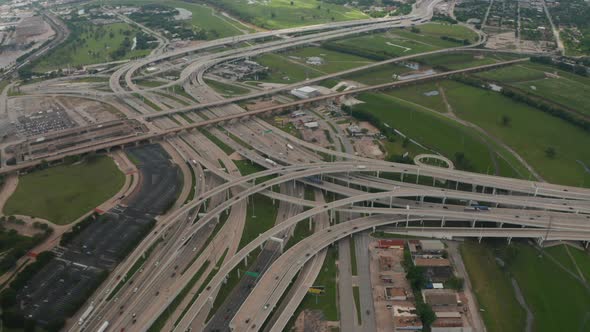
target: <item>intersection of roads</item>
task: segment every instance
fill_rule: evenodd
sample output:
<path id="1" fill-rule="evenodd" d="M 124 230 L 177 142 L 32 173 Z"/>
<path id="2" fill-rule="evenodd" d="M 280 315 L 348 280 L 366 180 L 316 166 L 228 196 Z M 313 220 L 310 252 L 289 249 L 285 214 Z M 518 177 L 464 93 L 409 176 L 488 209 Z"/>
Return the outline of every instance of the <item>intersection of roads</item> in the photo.
<path id="1" fill-rule="evenodd" d="M 329 245 L 337 243 L 346 245 L 350 235 L 388 225 L 400 234 L 443 238 L 472 237 L 531 238 L 540 242 L 552 240 L 590 241 L 590 190 L 547 183 L 499 177 L 425 165 L 409 165 L 369 159 L 355 155 L 345 137 L 337 132 L 330 133 L 341 142 L 342 151 L 328 149 L 306 142 L 276 128 L 254 115 L 284 109 L 285 105 L 255 113 L 244 110 L 236 102 L 278 94 L 307 82 L 226 99 L 207 86 L 203 78 L 206 71 L 217 64 L 315 42 L 357 34 L 424 23 L 430 20 L 437 0 L 418 1 L 411 14 L 404 17 L 343 22 L 263 32 L 220 39 L 185 49 L 166 51 L 166 38 L 156 35 L 160 45 L 150 56 L 118 66 L 108 80 L 112 92 L 46 88 L 40 83 L 33 88 L 36 95 L 72 95 L 106 100 L 114 105 L 126 105 L 121 110 L 128 118 L 139 122 L 149 130 L 145 136 L 94 142 L 92 146 L 78 147 L 48 155 L 45 159 L 58 159 L 68 155 L 110 148 L 156 138 L 168 145 L 189 165 L 183 171 L 192 172 L 196 180 L 194 198 L 158 219 L 156 227 L 121 264 L 117 266 L 76 317 L 92 305 L 91 313 L 79 324 L 77 318 L 66 328 L 70 331 L 97 331 L 108 322 L 107 331 L 147 331 L 164 312 L 171 317 L 165 325 L 166 331 L 197 331 L 218 329 L 211 324 L 221 324 L 225 330 L 244 331 L 282 331 L 319 273 Z M 207 320 L 217 294 L 229 275 L 261 249 L 269 250 L 274 242 L 274 254 L 259 258 L 264 270 L 247 292 L 230 294 L 235 302 L 223 317 Z M 248 203 L 254 195 L 266 195 L 280 207 L 275 225 L 240 248 L 239 244 L 248 214 Z M 142 88 L 133 82 L 142 69 L 185 56 L 202 53 L 184 66 L 178 79 L 157 87 Z M 264 171 L 242 176 L 232 159 L 198 129 L 205 128 L 244 159 L 264 167 Z M 314 233 L 287 249 L 281 250 L 297 224 L 308 222 Z M 155 93 L 173 87 L 181 88 L 198 103 L 178 95 L 193 105 L 184 106 Z M 203 274 L 176 308 L 170 306 L 200 269 Z M 145 260 L 140 271 L 133 274 L 133 285 L 117 286 L 142 256 Z M 397 58 L 317 78 L 313 82 L 401 60 Z M 12 172 L 37 164 L 39 159 L 0 168 L 0 172 Z M 205 53 L 211 48 L 239 44 L 250 45 L 220 52 Z M 491 207 L 488 211 L 467 210 L 470 201 Z M 315 199 L 304 198 L 304 186 L 315 193 Z M 364 331 L 374 331 L 374 324 L 366 323 Z M 456 49 L 446 49 L 434 53 L 452 52 Z M 347 221 L 339 220 L 338 216 L 348 215 Z M 158 112 L 149 105 L 156 105 L 162 110 Z"/>

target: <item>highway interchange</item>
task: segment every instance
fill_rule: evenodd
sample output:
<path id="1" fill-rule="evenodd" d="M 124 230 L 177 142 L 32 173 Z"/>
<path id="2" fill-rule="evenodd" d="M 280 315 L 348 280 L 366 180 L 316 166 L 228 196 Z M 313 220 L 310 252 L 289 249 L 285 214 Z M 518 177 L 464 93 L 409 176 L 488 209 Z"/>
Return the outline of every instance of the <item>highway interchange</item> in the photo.
<path id="1" fill-rule="evenodd" d="M 387 225 L 392 226 L 401 234 L 443 238 L 472 237 L 532 238 L 540 242 L 554 240 L 590 241 L 590 190 L 535 181 L 519 180 L 423 165 L 399 164 L 356 156 L 341 136 L 344 151 L 326 149 L 304 141 L 275 128 L 253 115 L 280 110 L 284 105 L 255 112 L 246 112 L 236 102 L 281 93 L 295 87 L 405 59 L 397 58 L 283 87 L 226 99 L 207 86 L 203 78 L 207 70 L 220 63 L 334 38 L 423 23 L 431 19 L 436 0 L 419 1 L 411 14 L 404 17 L 343 22 L 264 32 L 220 39 L 186 49 L 166 51 L 167 40 L 157 35 L 161 45 L 146 58 L 126 63 L 114 69 L 108 83 L 112 92 L 69 89 L 46 89 L 41 85 L 34 87 L 35 94 L 57 94 L 104 98 L 127 106 L 126 116 L 145 125 L 149 130 L 147 136 L 109 142 L 93 142 L 93 146 L 61 151 L 48 159 L 157 138 L 181 157 L 195 177 L 195 198 L 158 219 L 156 227 L 123 262 L 118 265 L 99 289 L 78 313 L 77 318 L 91 305 L 93 310 L 79 325 L 76 318 L 66 327 L 70 331 L 97 331 L 104 325 L 108 331 L 148 331 L 162 313 L 172 310 L 165 331 L 199 331 L 212 328 L 206 320 L 217 294 L 230 273 L 241 264 L 254 260 L 257 250 L 288 239 L 298 222 L 309 222 L 315 233 L 283 252 L 264 261 L 265 271 L 247 293 L 230 295 L 242 300 L 231 308 L 231 315 L 223 319 L 233 331 L 257 331 L 267 322 L 266 331 L 282 331 L 318 274 L 329 246 L 353 234 Z M 254 195 L 266 195 L 279 205 L 276 224 L 242 247 L 238 246 L 248 215 L 248 205 Z M 135 76 L 144 68 L 196 53 L 180 73 L 178 79 L 157 87 L 143 88 L 134 83 Z M 232 159 L 201 132 L 193 128 L 204 127 L 243 158 L 268 169 L 242 176 Z M 178 86 L 199 103 L 186 106 L 167 100 L 167 106 L 155 92 Z M 203 273 L 177 308 L 168 309 L 198 271 Z M 122 279 L 142 256 L 146 258 L 140 270 L 121 286 Z M 466 201 L 492 206 L 491 212 L 465 210 Z M 40 162 L 34 160 L 14 167 L 2 167 L 0 172 L 11 172 Z M 224 51 L 207 53 L 211 48 L 239 44 L 244 47 Z M 314 201 L 303 198 L 304 186 L 316 193 Z M 452 52 L 456 49 L 446 49 L 428 54 Z M 337 222 L 345 213 L 351 220 Z M 239 137 L 247 146 L 231 138 Z M 375 330 L 369 323 L 365 330 Z M 160 107 L 159 113 L 150 104 Z"/>

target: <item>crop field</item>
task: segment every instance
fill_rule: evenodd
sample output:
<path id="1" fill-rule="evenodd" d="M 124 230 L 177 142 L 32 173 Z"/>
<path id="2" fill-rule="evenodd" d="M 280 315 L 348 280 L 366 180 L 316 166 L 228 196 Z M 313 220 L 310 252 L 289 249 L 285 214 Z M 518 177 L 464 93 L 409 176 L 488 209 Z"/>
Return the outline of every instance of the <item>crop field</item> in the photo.
<path id="1" fill-rule="evenodd" d="M 447 97 L 457 116 L 462 119 L 477 125 L 510 146 L 538 171 L 545 180 L 556 183 L 578 186 L 590 186 L 590 175 L 584 169 L 581 163 L 590 165 L 590 151 L 587 147 L 590 140 L 588 133 L 560 119 L 521 103 L 516 102 L 493 91 L 476 88 L 451 81 L 444 81 L 440 83 L 445 89 Z M 510 122 L 507 126 L 500 123 L 503 116 L 510 117 Z M 546 151 L 550 147 L 556 152 L 554 157 L 548 157 Z"/>
<path id="2" fill-rule="evenodd" d="M 105 156 L 101 156 L 76 164 L 55 166 L 44 170 L 34 172 L 21 177 L 16 191 L 8 200 L 3 212 L 8 215 L 24 215 L 42 218 L 58 224 L 65 224 L 70 223 L 113 196 L 120 190 L 124 183 L 124 176 L 118 169 L 113 160 Z"/>
<path id="3" fill-rule="evenodd" d="M 358 10 L 339 5 L 320 2 L 312 0 L 218 0 L 214 2 L 216 6 L 243 20 L 247 21 L 263 28 L 270 29 L 276 29 L 315 24 L 325 23 L 333 21 L 341 21 L 368 18 L 368 16 Z"/>
<path id="4" fill-rule="evenodd" d="M 114 52 L 122 46 L 126 36 L 131 40 L 137 35 L 138 31 L 126 23 L 114 23 L 101 26 L 91 25 L 75 40 L 68 41 L 60 46 L 37 64 L 33 70 L 36 72 L 45 72 L 59 68 L 63 68 L 67 66 L 75 67 L 84 65 L 138 57 L 142 57 L 149 54 L 151 50 L 131 50 L 131 45 L 126 51 L 123 57 L 115 57 Z"/>
<path id="5" fill-rule="evenodd" d="M 521 89 L 526 92 L 549 100 L 573 109 L 590 115 L 590 79 L 588 78 L 561 71 L 555 68 L 531 63 L 526 63 L 528 64 L 512 66 L 478 74 L 480 76 L 484 78 L 499 81 Z M 549 76 L 545 73 L 556 74 L 559 76 Z"/>

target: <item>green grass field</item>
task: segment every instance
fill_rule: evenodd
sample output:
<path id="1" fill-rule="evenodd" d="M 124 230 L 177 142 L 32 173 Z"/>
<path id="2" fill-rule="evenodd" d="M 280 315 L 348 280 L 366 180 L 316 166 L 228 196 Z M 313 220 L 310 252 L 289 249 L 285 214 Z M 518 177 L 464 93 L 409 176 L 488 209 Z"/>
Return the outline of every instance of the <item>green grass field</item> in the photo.
<path id="1" fill-rule="evenodd" d="M 205 82 L 217 92 L 224 96 L 232 96 L 244 94 L 251 92 L 247 89 L 236 85 L 224 83 L 219 81 L 209 79 L 205 79 Z"/>
<path id="2" fill-rule="evenodd" d="M 464 27 L 456 25 L 446 25 L 434 23 L 418 26 L 419 32 L 411 32 L 410 29 L 393 29 L 388 32 L 342 39 L 332 42 L 333 45 L 351 50 L 357 54 L 366 54 L 370 56 L 377 56 L 383 58 L 387 58 L 415 54 L 445 48 L 461 46 L 461 43 L 441 39 L 442 36 L 446 36 L 459 39 L 468 39 L 472 41 L 476 38 L 476 34 L 470 30 Z"/>
<path id="3" fill-rule="evenodd" d="M 491 247 L 480 244 L 473 241 L 467 241 L 461 245 L 461 254 L 469 276 L 475 294 L 480 307 L 484 310 L 481 313 L 488 332 L 520 332 L 524 331 L 526 315 L 524 310 L 518 303 L 513 290 L 509 276 L 506 272 L 502 271 L 495 259 L 495 254 Z"/>
<path id="4" fill-rule="evenodd" d="M 215 30 L 218 34 L 217 38 L 221 38 L 241 34 L 245 31 L 253 31 L 252 29 L 247 27 L 224 16 L 209 6 L 200 4 L 174 0 L 161 1 L 149 0 L 102 0 L 96 2 L 99 3 L 113 5 L 130 5 L 139 6 L 147 4 L 154 4 L 163 5 L 176 8 L 184 8 L 192 13 L 192 15 L 190 23 L 196 28 L 208 30 Z"/>
<path id="5" fill-rule="evenodd" d="M 68 224 L 113 196 L 124 185 L 124 176 L 118 169 L 113 160 L 105 156 L 99 156 L 83 163 L 71 165 L 62 165 L 31 173 L 21 177 L 16 191 L 8 200 L 3 212 L 8 215 L 24 215 L 42 218 L 58 224 Z"/>
<path id="6" fill-rule="evenodd" d="M 327 74 L 341 71 L 365 65 L 375 61 L 366 58 L 325 49 L 320 47 L 305 47 L 278 54 L 265 54 L 255 58 L 261 65 L 269 67 L 270 71 L 268 76 L 261 81 L 275 83 L 290 83 L 302 81 L 308 78 L 313 78 Z M 320 57 L 325 61 L 320 65 L 314 65 L 306 64 L 306 57 Z"/>
<path id="7" fill-rule="evenodd" d="M 114 23 L 102 26 L 89 25 L 86 31 L 82 33 L 77 40 L 69 41 L 61 45 L 53 52 L 39 62 L 33 69 L 36 72 L 44 72 L 67 67 L 68 65 L 73 67 L 116 60 L 142 57 L 149 54 L 150 50 L 128 50 L 123 58 L 113 58 L 113 52 L 122 45 L 125 37 L 124 32 L 128 31 L 130 40 L 139 32 L 126 23 Z M 109 36 L 112 32 L 113 37 Z"/>
<path id="8" fill-rule="evenodd" d="M 468 53 L 450 53 L 448 54 L 440 54 L 422 57 L 421 56 L 418 60 L 423 63 L 434 67 L 439 66 L 451 70 L 457 70 L 477 66 L 491 64 L 501 61 L 505 61 L 507 57 L 502 57 L 494 55 L 478 56 Z"/>
<path id="9" fill-rule="evenodd" d="M 313 310 L 314 309 L 321 310 L 327 320 L 334 321 L 339 320 L 337 296 L 337 285 L 336 281 L 337 273 L 336 261 L 338 256 L 338 252 L 336 247 L 332 246 L 328 248 L 328 249 L 324 263 L 314 283 L 314 286 L 323 286 L 325 291 L 324 294 L 318 296 L 307 293 L 302 302 L 298 310 L 309 309 Z"/>
<path id="10" fill-rule="evenodd" d="M 274 206 L 272 199 L 266 196 L 259 194 L 254 194 L 248 204 L 246 220 L 239 246 L 239 250 L 256 238 L 262 233 L 274 226 L 276 219 L 278 202 Z"/>
<path id="11" fill-rule="evenodd" d="M 217 12 L 211 7 L 200 4 L 189 3 L 182 1 L 168 1 L 164 2 L 157 2 L 155 3 L 163 4 L 177 8 L 183 8 L 192 12 L 192 16 L 191 21 L 192 25 L 209 30 L 215 30 L 218 34 L 218 38 L 221 38 L 241 34 L 245 32 L 253 32 L 253 29 L 232 20 L 224 16 Z"/>
<path id="12" fill-rule="evenodd" d="M 398 75 L 412 71 L 409 68 L 402 66 L 394 64 L 388 64 L 357 72 L 343 77 L 345 79 L 356 81 L 365 84 L 370 85 L 374 85 L 386 83 L 394 81 L 393 74 Z"/>
<path id="13" fill-rule="evenodd" d="M 357 19 L 368 18 L 368 16 L 355 9 L 345 7 L 340 5 L 318 2 L 314 0 L 269 0 L 265 1 L 259 0 L 216 0 L 215 5 L 227 11 L 237 17 L 261 27 L 269 29 L 275 29 L 324 23 L 334 21 L 352 20 Z"/>
<path id="14" fill-rule="evenodd" d="M 588 331 L 590 327 L 590 320 L 586 318 L 590 315 L 590 292 L 580 283 L 545 256 L 540 256 L 538 251 L 531 246 L 520 244 L 516 244 L 518 251 L 515 261 L 510 266 L 510 270 L 518 282 L 527 303 L 533 312 L 535 318 L 534 325 L 534 330 L 539 332 L 566 331 Z M 590 257 L 586 253 L 583 259 L 587 267 L 590 263 Z"/>
<path id="15" fill-rule="evenodd" d="M 370 93 L 361 95 L 359 99 L 366 102 L 355 106 L 352 110 L 363 110 L 374 114 L 390 126 L 399 130 L 413 139 L 453 159 L 456 152 L 463 152 L 471 162 L 475 171 L 486 173 L 495 170 L 487 146 L 482 142 L 480 136 L 472 130 L 428 111 L 424 111 L 421 107 L 390 95 Z"/>
<path id="16" fill-rule="evenodd" d="M 503 68 L 477 74 L 481 77 L 498 81 L 519 88 L 528 93 L 544 98 L 580 112 L 590 115 L 590 78 L 584 77 L 559 70 L 553 67 L 532 63 L 526 63 Z M 546 73 L 558 74 L 558 77 L 548 77 Z"/>
<path id="17" fill-rule="evenodd" d="M 586 148 L 590 142 L 590 136 L 582 130 L 560 119 L 521 103 L 516 102 L 493 91 L 476 88 L 451 81 L 444 81 L 440 83 L 445 89 L 447 97 L 457 116 L 477 125 L 510 146 L 517 152 L 539 172 L 543 178 L 550 182 L 578 186 L 590 186 L 590 174 L 586 173 L 578 160 L 590 166 L 590 149 Z M 504 126 L 499 123 L 503 115 L 508 115 L 511 119 L 510 125 Z M 553 158 L 547 157 L 545 151 L 549 147 L 553 147 L 557 155 Z"/>
<path id="18" fill-rule="evenodd" d="M 392 90 L 386 94 L 410 101 L 432 109 L 445 114 L 447 111 L 443 98 L 439 91 L 439 85 L 435 82 L 428 82 L 423 84 L 403 87 Z M 439 95 L 426 95 L 428 92 L 439 92 Z"/>

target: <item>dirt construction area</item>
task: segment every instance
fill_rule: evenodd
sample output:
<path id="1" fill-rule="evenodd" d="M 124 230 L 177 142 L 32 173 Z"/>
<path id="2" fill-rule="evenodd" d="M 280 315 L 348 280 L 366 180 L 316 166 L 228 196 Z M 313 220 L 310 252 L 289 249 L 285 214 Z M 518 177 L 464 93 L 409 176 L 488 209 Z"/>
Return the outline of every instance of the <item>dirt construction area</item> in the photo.
<path id="1" fill-rule="evenodd" d="M 389 332 L 394 324 L 392 306 L 414 307 L 414 301 L 410 298 L 413 296 L 410 284 L 405 277 L 405 271 L 402 265 L 403 257 L 404 253 L 403 249 L 381 249 L 377 247 L 377 241 L 372 241 L 369 246 L 371 283 L 373 286 L 373 294 L 377 332 Z M 387 295 L 389 288 L 389 294 L 394 293 L 397 297 L 395 300 Z"/>

